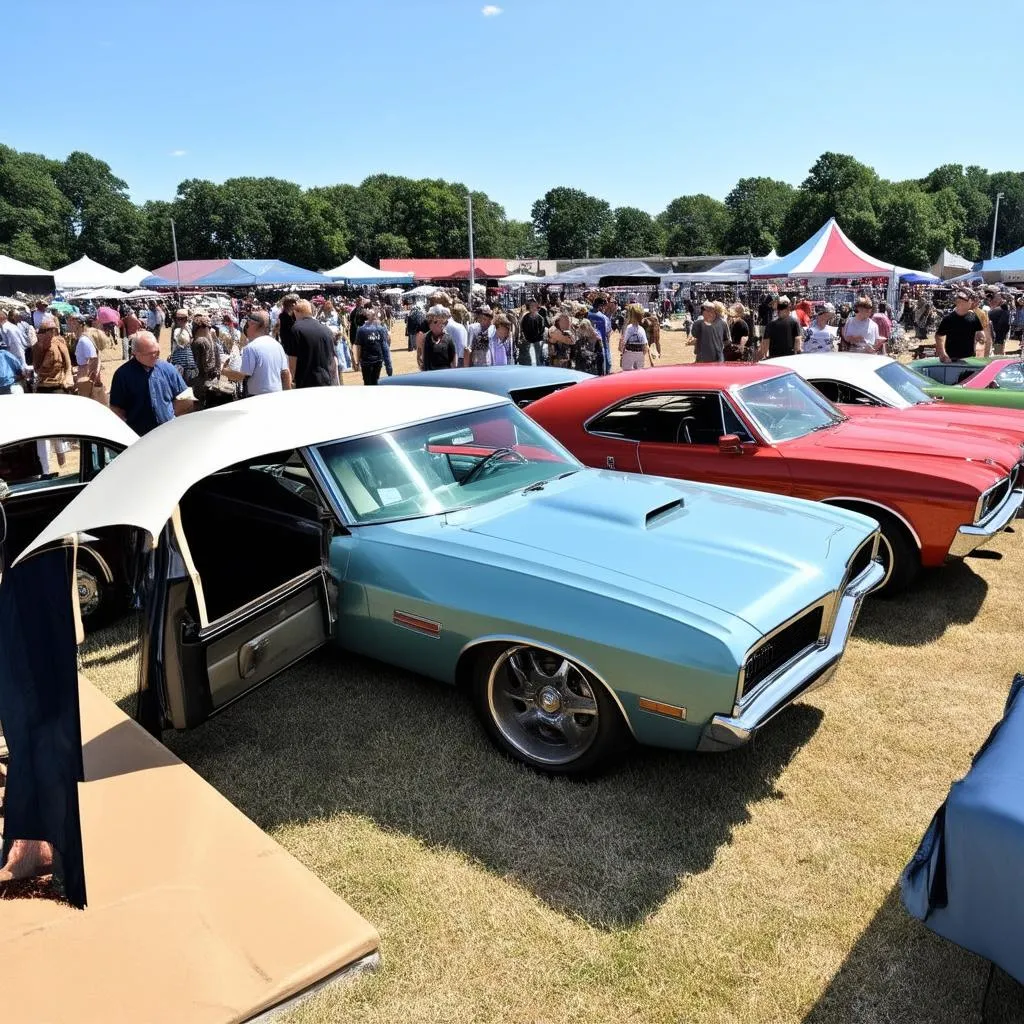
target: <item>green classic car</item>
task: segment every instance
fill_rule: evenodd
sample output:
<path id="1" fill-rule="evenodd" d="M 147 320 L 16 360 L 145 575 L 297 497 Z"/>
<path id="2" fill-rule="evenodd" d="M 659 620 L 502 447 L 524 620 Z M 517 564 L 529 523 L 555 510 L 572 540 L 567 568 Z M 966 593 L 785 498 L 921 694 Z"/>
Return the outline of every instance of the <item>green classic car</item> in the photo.
<path id="1" fill-rule="evenodd" d="M 908 365 L 930 381 L 922 387 L 929 395 L 953 403 L 1004 407 L 1024 409 L 1024 363 L 1019 355 L 1014 357 L 972 357 L 962 360 L 945 363 L 934 357 L 916 360 Z"/>

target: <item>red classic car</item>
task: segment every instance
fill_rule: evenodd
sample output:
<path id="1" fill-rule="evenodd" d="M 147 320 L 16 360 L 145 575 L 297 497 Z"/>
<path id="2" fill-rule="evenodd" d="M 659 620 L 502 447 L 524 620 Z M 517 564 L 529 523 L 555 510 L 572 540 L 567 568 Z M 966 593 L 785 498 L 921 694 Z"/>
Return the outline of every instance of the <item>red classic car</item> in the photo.
<path id="1" fill-rule="evenodd" d="M 1021 445 L 966 430 L 951 431 L 904 421 L 896 430 L 890 418 L 849 419 L 798 375 L 783 368 L 737 364 L 697 364 L 615 374 L 582 382 L 532 403 L 526 411 L 589 466 L 771 491 L 829 503 L 866 513 L 880 522 L 886 577 L 878 589 L 893 593 L 911 583 L 921 566 L 939 566 L 949 556 L 963 556 L 1003 530 L 1020 510 L 1024 495 L 1020 477 Z"/>

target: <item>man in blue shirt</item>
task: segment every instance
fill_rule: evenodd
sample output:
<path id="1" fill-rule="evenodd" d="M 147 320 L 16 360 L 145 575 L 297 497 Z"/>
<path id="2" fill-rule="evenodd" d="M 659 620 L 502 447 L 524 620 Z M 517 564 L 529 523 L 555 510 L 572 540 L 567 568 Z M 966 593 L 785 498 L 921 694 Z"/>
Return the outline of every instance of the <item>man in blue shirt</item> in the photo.
<path id="1" fill-rule="evenodd" d="M 18 356 L 4 348 L 0 348 L 0 395 L 11 395 L 13 386 L 24 376 L 24 369 Z"/>
<path id="2" fill-rule="evenodd" d="M 604 297 L 598 296 L 593 299 L 592 309 L 587 313 L 587 317 L 593 325 L 601 340 L 604 354 L 604 367 L 603 372 L 606 374 L 611 372 L 611 355 L 609 341 L 612 330 L 612 323 L 608 316 L 604 313 L 605 301 Z"/>
<path id="3" fill-rule="evenodd" d="M 379 310 L 372 305 L 365 307 L 365 321 L 357 330 L 355 336 L 355 348 L 356 362 L 361 369 L 364 385 L 377 385 L 382 368 L 385 368 L 388 376 L 393 376 L 393 370 L 390 349 L 390 333 L 379 321 Z"/>
<path id="4" fill-rule="evenodd" d="M 191 410 L 194 404 L 194 396 L 176 367 L 160 358 L 159 346 L 154 335 L 148 331 L 141 331 L 136 335 L 131 358 L 115 372 L 112 379 L 109 398 L 111 410 L 141 436 L 159 425 Z"/>

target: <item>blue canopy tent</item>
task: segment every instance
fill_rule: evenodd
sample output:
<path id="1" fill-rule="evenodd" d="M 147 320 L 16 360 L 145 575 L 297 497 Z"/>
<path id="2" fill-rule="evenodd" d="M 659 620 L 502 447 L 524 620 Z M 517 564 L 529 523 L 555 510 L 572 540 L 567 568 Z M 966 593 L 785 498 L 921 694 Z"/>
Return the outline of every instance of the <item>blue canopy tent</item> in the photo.
<path id="1" fill-rule="evenodd" d="M 1024 281 L 1024 246 L 1014 251 L 998 258 L 987 260 L 975 266 L 975 272 L 983 274 L 986 281 L 996 281 L 1019 282 Z"/>
<path id="2" fill-rule="evenodd" d="M 327 287 L 335 283 L 330 277 L 292 265 L 280 260 L 232 260 L 220 268 L 193 281 L 189 286 L 193 288 L 217 288 L 311 286 Z"/>

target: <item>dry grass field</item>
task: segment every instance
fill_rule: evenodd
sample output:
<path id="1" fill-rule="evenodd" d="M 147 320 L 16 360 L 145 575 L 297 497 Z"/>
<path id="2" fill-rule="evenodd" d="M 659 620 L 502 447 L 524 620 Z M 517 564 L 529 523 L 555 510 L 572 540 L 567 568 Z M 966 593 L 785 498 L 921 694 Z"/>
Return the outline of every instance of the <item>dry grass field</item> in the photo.
<path id="1" fill-rule="evenodd" d="M 1011 678 L 1024 664 L 1024 519 L 985 551 L 924 576 L 909 594 L 891 601 L 869 601 L 835 680 L 773 721 L 748 749 L 713 757 L 638 750 L 614 773 L 588 784 L 546 779 L 502 758 L 489 746 L 463 697 L 441 685 L 338 651 L 324 651 L 191 733 L 164 737 L 171 748 L 381 930 L 383 961 L 380 972 L 347 988 L 329 989 L 292 1011 L 289 1022 L 567 1022 L 955 1024 L 979 1019 L 987 964 L 928 933 L 902 911 L 897 878 L 952 781 L 961 776 L 1000 713 Z M 128 622 L 89 639 L 82 668 L 107 694 L 130 706 L 136 678 L 134 623 Z M 988 1006 L 990 1022 L 1024 1021 L 1024 995 L 998 974 Z M 665 356 L 683 362 L 690 350 L 668 333 Z"/>

